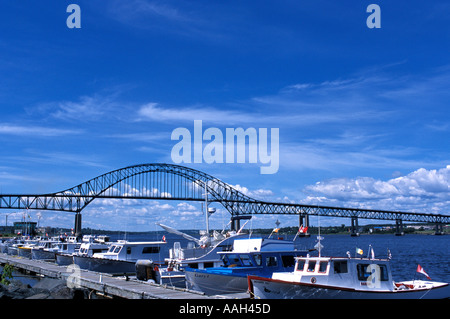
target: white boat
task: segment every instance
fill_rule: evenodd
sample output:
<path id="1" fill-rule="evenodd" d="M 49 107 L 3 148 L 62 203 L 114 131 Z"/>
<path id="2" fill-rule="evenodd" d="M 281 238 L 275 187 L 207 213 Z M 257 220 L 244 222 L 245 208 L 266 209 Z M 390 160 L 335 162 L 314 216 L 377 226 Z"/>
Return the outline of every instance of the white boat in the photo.
<path id="1" fill-rule="evenodd" d="M 109 242 L 101 241 L 100 242 L 96 240 L 96 236 L 90 235 L 83 235 L 82 242 L 78 250 L 72 254 L 73 263 L 77 265 L 82 269 L 89 269 L 89 264 L 86 262 L 96 253 L 100 253 L 105 252 L 109 250 L 110 246 Z"/>
<path id="2" fill-rule="evenodd" d="M 222 259 L 218 252 L 228 251 L 232 249 L 234 240 L 236 239 L 243 238 L 248 235 L 241 232 L 227 232 L 226 234 L 215 231 L 210 235 L 202 232 L 200 239 L 195 238 L 189 235 L 176 230 L 168 226 L 160 224 L 157 224 L 167 231 L 181 236 L 190 241 L 186 247 L 182 248 L 179 242 L 175 242 L 173 247 L 169 251 L 169 258 L 165 258 L 165 262 L 169 268 L 182 270 L 187 267 L 198 269 L 203 269 L 213 267 L 218 267 L 223 265 Z"/>
<path id="3" fill-rule="evenodd" d="M 31 259 L 32 257 L 32 250 L 33 248 L 38 246 L 39 242 L 40 241 L 36 239 L 34 240 L 26 240 L 22 246 L 18 247 L 18 256 Z"/>
<path id="4" fill-rule="evenodd" d="M 301 256 L 305 256 L 310 251 L 297 249 L 294 242 L 284 240 L 264 238 L 247 238 L 233 240 L 233 250 L 218 252 L 222 259 L 223 266 L 201 269 L 189 268 L 185 268 L 187 288 L 205 293 L 209 295 L 237 293 L 242 293 L 248 290 L 247 275 L 252 274 L 271 278 L 273 271 L 293 271 L 295 262 L 294 257 Z"/>
<path id="5" fill-rule="evenodd" d="M 59 244 L 58 249 L 55 253 L 56 263 L 61 266 L 73 264 L 73 255 L 77 253 L 78 252 L 81 245 L 81 243 L 75 242 L 67 242 Z"/>
<path id="6" fill-rule="evenodd" d="M 122 274 L 136 274 L 136 262 L 143 259 L 148 260 L 158 261 L 162 259 L 160 253 L 161 247 L 167 243 L 163 241 L 141 242 L 132 242 L 124 240 L 120 240 L 109 245 L 109 249 L 105 252 L 100 252 L 92 254 L 92 256 L 74 256 L 74 263 L 80 266 L 80 268 L 99 272 L 103 272 L 117 275 Z M 80 246 L 80 252 L 82 249 Z"/>
<path id="7" fill-rule="evenodd" d="M 55 259 L 55 252 L 50 250 L 55 242 L 56 241 L 50 240 L 41 240 L 36 246 L 31 249 L 31 251 L 32 259 L 39 260 L 43 260 L 54 261 Z"/>
<path id="8" fill-rule="evenodd" d="M 361 258 L 310 257 L 310 256 L 296 258 L 295 270 L 290 272 L 274 272 L 271 277 L 263 277 L 255 275 L 248 275 L 248 288 L 254 298 L 263 299 L 437 299 L 450 297 L 449 284 L 445 283 L 419 280 L 396 282 L 392 279 L 389 259 Z"/>

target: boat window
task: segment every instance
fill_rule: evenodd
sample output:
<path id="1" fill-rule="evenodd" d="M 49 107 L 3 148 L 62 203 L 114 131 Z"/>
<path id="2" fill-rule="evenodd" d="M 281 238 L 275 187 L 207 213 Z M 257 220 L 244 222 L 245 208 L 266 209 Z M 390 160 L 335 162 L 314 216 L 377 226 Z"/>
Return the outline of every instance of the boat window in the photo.
<path id="1" fill-rule="evenodd" d="M 256 254 L 255 256 L 254 254 L 254 259 L 256 263 L 257 266 L 261 266 L 262 264 L 262 258 L 260 254 Z"/>
<path id="2" fill-rule="evenodd" d="M 227 256 L 229 265 L 231 266 L 232 265 L 240 265 L 240 260 L 238 256 L 239 255 L 233 254 L 231 254 Z"/>
<path id="3" fill-rule="evenodd" d="M 126 249 L 126 253 L 129 254 L 131 254 L 131 247 L 127 247 Z"/>
<path id="4" fill-rule="evenodd" d="M 228 266 L 228 260 L 226 255 L 223 255 L 220 257 L 224 265 L 224 266 Z"/>
<path id="5" fill-rule="evenodd" d="M 150 253 L 152 254 L 159 253 L 160 249 L 160 247 L 156 246 L 147 246 L 149 247 L 144 247 L 142 253 L 145 254 L 150 254 Z"/>
<path id="6" fill-rule="evenodd" d="M 276 267 L 278 265 L 277 258 L 276 256 L 268 256 L 270 257 L 266 257 L 266 266 L 269 267 Z"/>
<path id="7" fill-rule="evenodd" d="M 366 281 L 371 275 L 377 276 L 376 278 L 381 281 L 388 281 L 388 274 L 386 265 L 382 264 L 358 264 L 357 269 L 358 279 L 362 281 Z M 372 265 L 373 266 L 369 268 L 370 265 Z"/>
<path id="8" fill-rule="evenodd" d="M 305 264 L 305 260 L 298 260 L 297 266 L 297 270 L 299 271 L 303 271 L 304 269 Z"/>
<path id="9" fill-rule="evenodd" d="M 347 261 L 334 261 L 334 273 L 347 273 L 348 271 L 347 265 Z"/>
<path id="10" fill-rule="evenodd" d="M 250 257 L 248 255 L 244 254 L 239 256 L 241 260 L 243 266 L 252 266 L 252 263 Z"/>
<path id="11" fill-rule="evenodd" d="M 113 252 L 115 253 L 119 253 L 122 247 L 123 246 L 117 246 L 115 247 Z"/>
<path id="12" fill-rule="evenodd" d="M 307 271 L 312 272 L 315 270 L 316 261 L 309 260 L 311 261 L 308 262 L 308 266 Z"/>
<path id="13" fill-rule="evenodd" d="M 319 264 L 319 268 L 318 272 L 322 273 L 326 273 L 328 264 L 328 261 L 321 261 Z"/>
<path id="14" fill-rule="evenodd" d="M 281 256 L 283 266 L 287 268 L 292 267 L 295 265 L 295 260 L 293 255 L 285 255 Z"/>

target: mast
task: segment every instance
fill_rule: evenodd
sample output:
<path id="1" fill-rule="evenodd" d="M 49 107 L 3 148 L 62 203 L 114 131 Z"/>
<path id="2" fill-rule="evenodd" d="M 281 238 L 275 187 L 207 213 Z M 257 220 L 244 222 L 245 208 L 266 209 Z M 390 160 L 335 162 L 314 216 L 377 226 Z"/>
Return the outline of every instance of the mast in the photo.
<path id="1" fill-rule="evenodd" d="M 207 183 L 208 182 L 204 181 L 205 189 L 205 208 L 206 228 L 206 232 L 209 236 L 209 220 L 208 203 L 208 196 Z"/>

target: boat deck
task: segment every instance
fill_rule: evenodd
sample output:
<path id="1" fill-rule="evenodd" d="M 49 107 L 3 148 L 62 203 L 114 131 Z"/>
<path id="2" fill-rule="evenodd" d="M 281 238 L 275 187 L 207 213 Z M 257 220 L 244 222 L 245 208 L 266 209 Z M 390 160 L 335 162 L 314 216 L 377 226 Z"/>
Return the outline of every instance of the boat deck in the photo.
<path id="1" fill-rule="evenodd" d="M 77 286 L 81 288 L 91 289 L 96 292 L 109 296 L 114 296 L 129 299 L 240 299 L 249 298 L 249 294 L 242 294 L 209 296 L 201 293 L 185 289 L 154 284 L 149 283 L 132 279 L 126 279 L 122 277 L 115 277 L 108 274 L 78 269 L 74 272 L 75 269 L 68 266 L 60 266 L 55 263 L 18 257 L 0 253 L 0 265 L 8 264 L 26 271 L 30 273 L 39 274 L 51 278 L 63 280 L 74 279 Z"/>

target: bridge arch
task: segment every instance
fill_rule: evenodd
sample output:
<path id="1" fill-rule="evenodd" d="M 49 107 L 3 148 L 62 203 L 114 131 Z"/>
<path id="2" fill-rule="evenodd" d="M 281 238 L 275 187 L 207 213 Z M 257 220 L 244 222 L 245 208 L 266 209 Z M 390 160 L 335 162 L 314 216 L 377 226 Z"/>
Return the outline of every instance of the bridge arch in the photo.
<path id="1" fill-rule="evenodd" d="M 244 194 L 223 181 L 201 171 L 186 167 L 172 164 L 141 164 L 126 167 L 106 173 L 73 187 L 54 194 L 54 196 L 78 201 L 66 206 L 76 207 L 75 212 L 80 212 L 96 198 L 119 198 L 142 199 L 155 199 L 201 201 L 205 200 L 205 186 L 210 201 L 221 203 L 232 215 L 238 213 L 235 202 L 255 202 L 255 200 Z"/>

